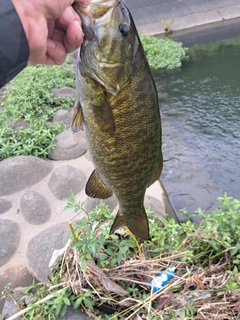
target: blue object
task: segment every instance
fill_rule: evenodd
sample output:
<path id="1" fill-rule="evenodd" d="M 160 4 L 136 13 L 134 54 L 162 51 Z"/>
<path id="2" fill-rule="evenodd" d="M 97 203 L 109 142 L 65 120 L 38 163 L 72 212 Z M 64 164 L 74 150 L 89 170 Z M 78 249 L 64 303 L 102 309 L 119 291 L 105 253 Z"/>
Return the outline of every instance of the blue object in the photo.
<path id="1" fill-rule="evenodd" d="M 154 293 L 157 292 L 163 288 L 172 278 L 175 272 L 175 267 L 171 267 L 167 269 L 166 268 L 166 273 L 159 274 L 158 276 L 149 282 L 149 284 L 151 287 Z"/>

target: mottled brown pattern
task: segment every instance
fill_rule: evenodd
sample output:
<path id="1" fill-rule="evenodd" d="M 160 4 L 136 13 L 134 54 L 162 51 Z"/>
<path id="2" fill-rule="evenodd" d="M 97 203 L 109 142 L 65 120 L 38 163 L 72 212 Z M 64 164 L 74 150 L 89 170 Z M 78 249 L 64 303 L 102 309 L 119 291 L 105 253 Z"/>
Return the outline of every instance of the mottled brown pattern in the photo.
<path id="1" fill-rule="evenodd" d="M 103 181 L 111 188 L 118 198 L 120 208 L 119 215 L 125 218 L 120 222 L 126 224 L 133 233 L 142 238 L 148 238 L 148 227 L 143 204 L 146 188 L 150 185 L 157 168 L 162 165 L 161 142 L 161 127 L 158 100 L 155 85 L 141 44 L 136 32 L 135 25 L 121 1 L 119 1 L 118 7 L 114 9 L 113 22 L 107 29 L 104 43 L 108 45 L 107 52 L 111 53 L 109 60 L 112 64 L 104 65 L 104 71 L 96 59 L 102 53 L 94 51 L 91 57 L 86 55 L 97 48 L 93 45 L 82 49 L 80 54 L 78 80 L 79 100 L 83 110 L 86 133 L 92 158 L 96 168 Z M 123 38 L 119 31 L 118 26 L 123 21 L 129 21 L 130 31 L 127 37 Z M 98 112 L 104 111 L 104 120 L 115 123 L 109 129 L 98 122 L 96 115 L 96 107 Z M 100 35 L 104 35 L 105 30 L 103 25 Z M 86 73 L 91 74 L 92 79 L 86 78 Z M 98 78 L 104 81 L 104 85 L 99 83 Z M 119 221 L 112 231 L 119 227 Z M 142 231 L 138 221 L 142 221 Z M 114 90 L 118 84 L 120 90 Z M 112 33 L 115 40 L 111 42 Z M 111 66 L 117 63 L 116 67 Z"/>

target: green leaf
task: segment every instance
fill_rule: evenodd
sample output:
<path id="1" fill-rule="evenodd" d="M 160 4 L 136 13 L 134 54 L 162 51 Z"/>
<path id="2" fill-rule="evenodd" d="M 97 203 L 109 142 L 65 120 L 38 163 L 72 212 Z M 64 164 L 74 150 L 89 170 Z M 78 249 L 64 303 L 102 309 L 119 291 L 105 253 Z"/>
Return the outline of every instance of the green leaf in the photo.
<path id="1" fill-rule="evenodd" d="M 70 306 L 70 304 L 71 304 L 69 299 L 67 297 L 63 297 L 63 299 L 64 303 L 68 306 Z"/>
<path id="2" fill-rule="evenodd" d="M 90 298 L 86 297 L 85 299 L 84 297 L 84 302 L 85 306 L 91 310 L 93 309 L 94 302 L 93 304 L 93 302 Z"/>

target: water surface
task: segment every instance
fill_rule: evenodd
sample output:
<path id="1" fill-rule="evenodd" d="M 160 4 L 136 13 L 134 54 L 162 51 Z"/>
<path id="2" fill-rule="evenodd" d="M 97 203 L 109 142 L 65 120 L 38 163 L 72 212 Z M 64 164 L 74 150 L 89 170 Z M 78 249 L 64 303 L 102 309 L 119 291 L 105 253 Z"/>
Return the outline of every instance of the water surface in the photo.
<path id="1" fill-rule="evenodd" d="M 155 72 L 154 75 L 159 92 L 163 130 L 163 152 L 165 161 L 162 179 L 172 202 L 177 211 L 185 207 L 190 213 L 200 207 L 206 210 L 211 210 L 217 206 L 216 198 L 226 192 L 230 195 L 240 199 L 240 100 L 240 38 L 230 39 L 210 44 L 195 46 L 189 49 L 190 61 L 185 63 L 181 69 L 170 73 Z"/>

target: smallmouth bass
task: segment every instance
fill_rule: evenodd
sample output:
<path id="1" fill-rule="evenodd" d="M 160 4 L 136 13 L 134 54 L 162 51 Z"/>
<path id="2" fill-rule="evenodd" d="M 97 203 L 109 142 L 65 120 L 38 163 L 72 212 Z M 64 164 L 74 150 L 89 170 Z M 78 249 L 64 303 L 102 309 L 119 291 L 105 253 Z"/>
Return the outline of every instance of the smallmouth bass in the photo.
<path id="1" fill-rule="evenodd" d="M 78 104 L 73 117 L 72 128 L 74 132 L 79 130 L 83 121 L 90 152 L 95 168 L 86 185 L 85 191 L 88 196 L 103 199 L 110 197 L 114 191 L 119 203 L 119 209 L 111 229 L 111 233 L 122 226 L 127 226 L 133 234 L 142 239 L 149 239 L 149 227 L 144 205 L 145 190 L 160 177 L 163 163 L 161 148 L 161 123 L 157 93 L 154 81 L 140 40 L 132 16 L 122 0 L 92 0 L 90 7 L 83 7 L 75 2 L 74 7 L 81 19 L 85 39 L 79 50 L 77 66 L 77 80 Z"/>

